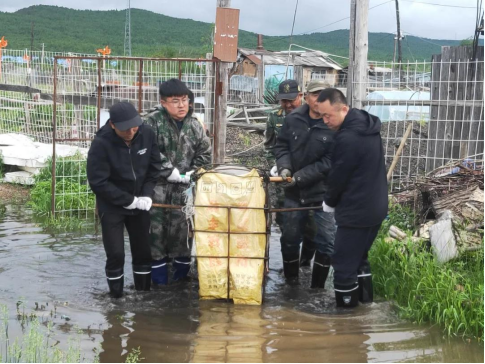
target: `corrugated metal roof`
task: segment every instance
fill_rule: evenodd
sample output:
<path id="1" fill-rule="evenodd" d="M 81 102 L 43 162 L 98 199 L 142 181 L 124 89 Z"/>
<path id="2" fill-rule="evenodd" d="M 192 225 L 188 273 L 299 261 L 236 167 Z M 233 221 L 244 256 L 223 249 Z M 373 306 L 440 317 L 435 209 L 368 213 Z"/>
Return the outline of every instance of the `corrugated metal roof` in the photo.
<path id="1" fill-rule="evenodd" d="M 261 64 L 261 59 L 257 57 L 259 56 L 254 55 L 250 55 L 246 57 L 251 60 L 254 64 L 258 65 Z"/>
<path id="2" fill-rule="evenodd" d="M 310 52 L 306 51 L 291 52 L 288 60 L 288 52 L 283 51 L 281 52 L 273 52 L 265 50 L 258 50 L 243 48 L 239 48 L 239 53 L 244 56 L 252 60 L 250 56 L 257 54 L 262 55 L 264 64 L 269 65 L 284 65 L 288 64 L 294 66 L 322 67 L 335 69 L 340 71 L 342 68 L 338 63 L 334 61 L 325 53 L 321 51 L 314 51 Z"/>

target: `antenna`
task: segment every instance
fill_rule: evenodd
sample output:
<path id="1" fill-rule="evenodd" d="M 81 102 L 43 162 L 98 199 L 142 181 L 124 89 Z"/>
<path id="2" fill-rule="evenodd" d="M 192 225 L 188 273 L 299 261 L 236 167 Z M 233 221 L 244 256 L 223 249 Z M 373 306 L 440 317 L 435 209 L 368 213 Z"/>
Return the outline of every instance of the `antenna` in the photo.
<path id="1" fill-rule="evenodd" d="M 131 57 L 131 11 L 130 0 L 128 0 L 128 6 L 126 10 L 125 30 L 124 49 L 124 56 L 128 56 Z"/>

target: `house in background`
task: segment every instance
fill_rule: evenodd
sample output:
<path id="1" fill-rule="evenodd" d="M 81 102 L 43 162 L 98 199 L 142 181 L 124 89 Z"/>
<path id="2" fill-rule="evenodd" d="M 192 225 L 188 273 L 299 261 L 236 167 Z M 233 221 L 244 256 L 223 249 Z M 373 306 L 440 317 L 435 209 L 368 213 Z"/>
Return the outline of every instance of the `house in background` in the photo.
<path id="1" fill-rule="evenodd" d="M 244 101 L 248 99 L 249 94 L 252 94 L 251 100 L 262 100 L 263 92 L 277 92 L 279 83 L 287 79 L 295 79 L 302 87 L 303 92 L 310 81 L 316 79 L 326 81 L 331 87 L 339 84 L 339 73 L 342 69 L 341 65 L 332 59 L 325 52 L 319 51 L 269 51 L 264 49 L 262 45 L 262 36 L 258 36 L 258 45 L 257 49 L 238 48 L 238 58 L 230 73 L 230 101 Z"/>

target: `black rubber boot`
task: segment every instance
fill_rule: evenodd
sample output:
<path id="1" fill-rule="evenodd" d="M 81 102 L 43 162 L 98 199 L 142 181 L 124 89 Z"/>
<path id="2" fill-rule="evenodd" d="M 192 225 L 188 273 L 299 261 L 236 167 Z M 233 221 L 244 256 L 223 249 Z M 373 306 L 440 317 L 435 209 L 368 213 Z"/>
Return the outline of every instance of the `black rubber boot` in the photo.
<path id="1" fill-rule="evenodd" d="M 357 306 L 359 301 L 359 289 L 358 282 L 350 285 L 344 285 L 334 284 L 335 295 L 337 307 L 348 308 L 352 308 Z"/>
<path id="2" fill-rule="evenodd" d="M 109 286 L 110 296 L 114 298 L 118 298 L 122 297 L 123 293 L 124 279 L 123 269 L 118 269 L 116 270 L 106 270 L 107 281 Z"/>
<path id="3" fill-rule="evenodd" d="M 373 303 L 373 292 L 372 275 L 370 270 L 370 266 L 367 262 L 367 264 L 360 267 L 358 271 L 359 298 L 360 303 Z"/>
<path id="4" fill-rule="evenodd" d="M 138 291 L 150 291 L 151 281 L 151 266 L 152 265 L 149 264 L 145 265 L 133 265 L 133 270 L 135 289 Z"/>
<path id="5" fill-rule="evenodd" d="M 283 254 L 283 265 L 285 278 L 288 280 L 296 280 L 298 279 L 299 271 L 299 254 Z"/>
<path id="6" fill-rule="evenodd" d="M 308 239 L 304 238 L 303 240 L 301 253 L 300 262 L 300 266 L 302 267 L 306 266 L 310 266 L 312 260 L 315 254 L 314 244 L 312 241 L 308 241 Z"/>
<path id="7" fill-rule="evenodd" d="M 173 276 L 173 281 L 185 280 L 183 279 L 187 278 L 187 276 L 190 270 L 190 264 L 191 258 L 189 257 L 177 257 L 173 259 L 172 265 L 173 271 L 174 269 Z"/>
<path id="8" fill-rule="evenodd" d="M 331 258 L 326 254 L 321 253 L 317 251 L 315 254 L 315 258 L 314 260 L 312 273 L 311 288 L 325 288 L 325 284 L 329 271 L 331 263 Z"/>

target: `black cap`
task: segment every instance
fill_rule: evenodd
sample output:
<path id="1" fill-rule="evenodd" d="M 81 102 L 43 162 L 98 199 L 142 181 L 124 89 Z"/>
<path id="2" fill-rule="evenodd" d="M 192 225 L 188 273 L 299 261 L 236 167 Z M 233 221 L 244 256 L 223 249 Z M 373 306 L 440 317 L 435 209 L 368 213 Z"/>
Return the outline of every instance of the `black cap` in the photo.
<path id="1" fill-rule="evenodd" d="M 281 82 L 279 86 L 279 92 L 277 96 L 277 100 L 281 100 L 283 99 L 290 100 L 294 100 L 298 95 L 301 91 L 301 90 L 298 84 L 295 80 L 287 80 L 282 82 Z"/>
<path id="2" fill-rule="evenodd" d="M 110 121 L 114 124 L 115 128 L 121 131 L 125 131 L 131 128 L 140 126 L 143 122 L 136 109 L 131 103 L 127 102 L 120 102 L 110 107 L 109 111 L 110 117 Z"/>

